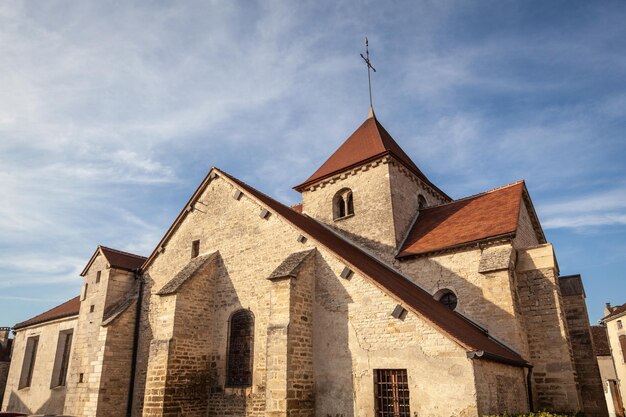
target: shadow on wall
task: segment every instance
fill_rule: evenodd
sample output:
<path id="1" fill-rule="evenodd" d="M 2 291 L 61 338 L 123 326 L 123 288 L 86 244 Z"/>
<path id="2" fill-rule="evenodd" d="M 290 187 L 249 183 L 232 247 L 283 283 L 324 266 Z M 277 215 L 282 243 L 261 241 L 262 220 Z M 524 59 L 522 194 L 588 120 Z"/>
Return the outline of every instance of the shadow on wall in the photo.
<path id="1" fill-rule="evenodd" d="M 313 357 L 315 372 L 314 376 L 316 389 L 316 415 L 321 416 L 344 417 L 350 417 L 354 415 L 354 383 L 353 372 L 354 366 L 349 344 L 349 306 L 353 301 L 335 274 L 322 257 L 316 255 L 315 297 L 313 321 Z"/>
<path id="2" fill-rule="evenodd" d="M 50 390 L 50 395 L 38 409 L 32 409 L 19 397 L 19 392 L 13 391 L 10 394 L 6 411 L 33 414 L 48 414 L 50 415 L 63 414 L 63 409 L 65 401 L 65 387 L 61 388 L 55 388 Z"/>

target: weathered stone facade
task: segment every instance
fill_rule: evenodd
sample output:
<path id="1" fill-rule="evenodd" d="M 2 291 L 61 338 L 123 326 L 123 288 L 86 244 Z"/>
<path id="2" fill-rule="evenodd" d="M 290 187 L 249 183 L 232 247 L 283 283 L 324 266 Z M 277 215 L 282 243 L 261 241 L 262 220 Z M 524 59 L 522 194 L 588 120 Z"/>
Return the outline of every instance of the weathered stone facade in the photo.
<path id="1" fill-rule="evenodd" d="M 580 299 L 568 302 L 560 292 L 556 259 L 542 232 L 524 185 L 517 184 L 517 200 L 510 202 L 514 229 L 426 252 L 398 258 L 399 251 L 424 212 L 451 203 L 449 198 L 433 185 L 385 138 L 386 149 L 302 187 L 302 216 L 213 168 L 149 258 L 139 268 L 114 268 L 103 254 L 95 254 L 84 273 L 83 298 L 75 325 L 75 339 L 63 410 L 68 415 L 105 417 L 126 414 L 126 407 L 134 417 L 223 416 L 244 417 L 373 417 L 387 394 L 399 408 L 399 386 L 408 393 L 402 416 L 476 416 L 503 412 L 516 413 L 539 407 L 557 410 L 593 410 L 580 388 L 594 385 L 592 368 L 584 362 L 584 350 L 574 332 L 583 331 L 587 312 L 580 310 Z M 334 198 L 349 189 L 351 211 L 338 218 Z M 383 370 L 393 376 L 394 390 L 386 389 L 378 378 Z M 250 365 L 235 382 L 231 358 L 245 358 L 234 368 Z M 243 313 L 249 320 L 245 329 L 233 325 L 233 319 Z M 455 295 L 448 310 L 438 302 L 443 293 Z M 491 213 L 481 213 L 473 221 L 482 224 Z"/>

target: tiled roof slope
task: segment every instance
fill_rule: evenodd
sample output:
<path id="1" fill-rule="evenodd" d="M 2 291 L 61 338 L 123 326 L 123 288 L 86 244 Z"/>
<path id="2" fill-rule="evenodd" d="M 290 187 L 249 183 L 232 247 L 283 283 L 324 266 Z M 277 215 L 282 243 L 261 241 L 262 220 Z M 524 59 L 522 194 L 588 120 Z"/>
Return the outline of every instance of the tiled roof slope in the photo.
<path id="1" fill-rule="evenodd" d="M 28 320 L 16 324 L 13 328 L 14 330 L 37 324 L 38 324 L 57 319 L 78 315 L 80 307 L 80 297 L 78 296 L 66 302 Z"/>
<path id="2" fill-rule="evenodd" d="M 141 265 L 146 261 L 146 257 L 141 256 L 106 247 L 100 246 L 103 253 L 109 263 L 112 267 L 129 270 L 133 270 L 141 267 Z"/>
<path id="3" fill-rule="evenodd" d="M 80 275 L 84 277 L 87 272 L 100 252 L 105 257 L 109 265 L 113 268 L 121 269 L 129 271 L 132 271 L 140 268 L 146 260 L 145 257 L 99 245 Z"/>
<path id="4" fill-rule="evenodd" d="M 626 313 L 626 303 L 620 306 L 610 307 L 610 313 L 605 317 L 601 320 L 604 321 L 609 320 L 615 317 L 623 314 Z"/>
<path id="5" fill-rule="evenodd" d="M 374 115 L 367 119 L 330 157 L 325 163 L 321 166 L 303 183 L 293 188 L 299 191 L 309 185 L 338 173 L 361 165 L 366 162 L 389 154 L 393 156 L 418 177 L 444 196 L 449 198 L 446 194 L 431 183 L 410 158 L 378 121 Z"/>
<path id="6" fill-rule="evenodd" d="M 608 339 L 607 330 L 605 326 L 591 326 L 591 330 L 593 342 L 594 350 L 596 356 L 610 356 L 611 354 Z"/>
<path id="7" fill-rule="evenodd" d="M 397 257 L 402 257 L 427 253 L 486 239 L 515 233 L 517 229 L 519 214 L 525 186 L 523 180 L 513 184 L 467 198 L 421 210 Z"/>
<path id="8" fill-rule="evenodd" d="M 442 304 L 434 300 L 431 295 L 408 280 L 393 269 L 337 235 L 307 215 L 301 214 L 231 176 L 216 169 L 217 174 L 222 175 L 284 219 L 341 258 L 364 275 L 369 277 L 379 286 L 399 299 L 410 309 L 454 339 L 469 352 L 484 352 L 483 356 L 490 359 L 519 366 L 523 366 L 527 363 L 516 353 L 493 339 L 485 332 L 459 314 L 450 310 Z"/>

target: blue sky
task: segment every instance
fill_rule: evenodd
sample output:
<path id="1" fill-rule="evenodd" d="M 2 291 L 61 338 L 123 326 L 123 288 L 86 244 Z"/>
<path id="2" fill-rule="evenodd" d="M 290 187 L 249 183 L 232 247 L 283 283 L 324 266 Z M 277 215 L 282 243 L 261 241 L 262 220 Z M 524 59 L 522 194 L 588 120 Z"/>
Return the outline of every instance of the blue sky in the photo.
<path id="1" fill-rule="evenodd" d="M 329 1 L 67 2 L 54 0 L 43 2 L 1 2 L 0 10 L 0 325 L 12 325 L 79 294 L 80 272 L 98 244 L 148 255 L 211 166 L 217 166 L 286 203 L 297 203 L 299 195 L 290 188 L 308 177 L 368 115 L 367 74 L 358 53 L 363 52 L 363 37 L 368 34 L 372 61 L 378 72 L 373 76 L 374 104 L 378 118 L 433 182 L 454 197 L 463 197 L 521 179 L 526 181 L 549 241 L 555 244 L 562 274 L 583 273 L 591 321 L 599 320 L 604 302 L 626 303 L 626 24 L 625 1 L 392 1 Z"/>

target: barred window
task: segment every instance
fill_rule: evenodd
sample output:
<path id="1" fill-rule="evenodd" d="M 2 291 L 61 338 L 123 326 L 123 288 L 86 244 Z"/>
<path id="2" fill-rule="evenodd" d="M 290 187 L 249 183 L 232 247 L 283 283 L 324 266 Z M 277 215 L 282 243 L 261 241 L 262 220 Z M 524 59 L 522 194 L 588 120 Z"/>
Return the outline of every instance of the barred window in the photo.
<path id="1" fill-rule="evenodd" d="M 376 413 L 376 417 L 410 417 L 408 379 L 406 369 L 377 369 L 374 374 Z"/>
<path id="2" fill-rule="evenodd" d="M 250 310 L 240 310 L 231 315 L 230 326 L 227 365 L 226 387 L 246 387 L 252 385 L 253 351 L 254 337 L 254 318 Z"/>

